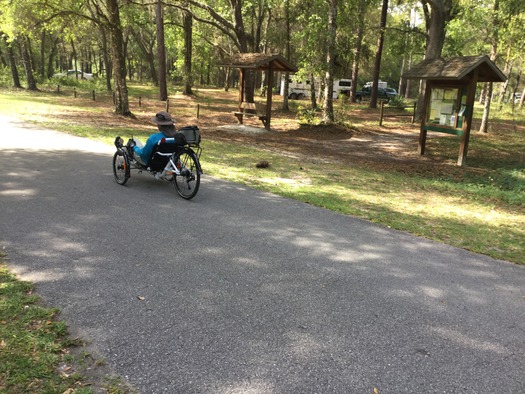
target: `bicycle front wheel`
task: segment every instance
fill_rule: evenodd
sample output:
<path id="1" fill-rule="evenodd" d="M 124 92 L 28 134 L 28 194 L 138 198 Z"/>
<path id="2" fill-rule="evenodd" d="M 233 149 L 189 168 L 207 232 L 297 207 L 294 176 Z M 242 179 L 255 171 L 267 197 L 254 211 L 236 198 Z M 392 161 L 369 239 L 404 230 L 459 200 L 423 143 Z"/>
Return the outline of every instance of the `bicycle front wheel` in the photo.
<path id="1" fill-rule="evenodd" d="M 181 153 L 178 154 L 175 160 L 175 164 L 180 172 L 180 175 L 174 174 L 173 182 L 178 194 L 185 199 L 191 199 L 197 194 L 200 184 L 200 168 L 198 164 L 198 160 L 194 152 L 188 149 L 184 149 Z"/>
<path id="2" fill-rule="evenodd" d="M 130 176 L 130 165 L 129 160 L 125 152 L 119 149 L 115 153 L 113 159 L 113 171 L 115 179 L 118 184 L 123 185 L 126 183 Z"/>

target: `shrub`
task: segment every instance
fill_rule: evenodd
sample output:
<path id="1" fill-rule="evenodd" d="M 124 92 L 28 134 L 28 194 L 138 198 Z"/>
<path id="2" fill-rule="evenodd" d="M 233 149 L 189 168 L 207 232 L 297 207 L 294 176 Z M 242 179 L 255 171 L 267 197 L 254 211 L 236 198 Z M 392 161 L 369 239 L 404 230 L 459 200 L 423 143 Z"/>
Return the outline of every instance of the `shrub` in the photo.
<path id="1" fill-rule="evenodd" d="M 318 122 L 318 118 L 316 110 L 311 109 L 309 108 L 299 107 L 298 110 L 297 114 L 297 118 L 301 124 L 306 124 L 310 125 L 319 123 Z"/>
<path id="2" fill-rule="evenodd" d="M 407 106 L 407 103 L 402 96 L 398 95 L 390 99 L 388 104 L 391 106 L 396 107 L 402 107 Z"/>

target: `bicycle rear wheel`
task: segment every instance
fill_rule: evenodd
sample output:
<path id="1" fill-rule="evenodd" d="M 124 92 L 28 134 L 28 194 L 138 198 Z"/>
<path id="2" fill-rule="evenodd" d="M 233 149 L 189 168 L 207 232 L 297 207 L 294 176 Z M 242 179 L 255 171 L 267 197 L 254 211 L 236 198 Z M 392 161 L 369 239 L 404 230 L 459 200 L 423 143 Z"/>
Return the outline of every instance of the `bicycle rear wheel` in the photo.
<path id="1" fill-rule="evenodd" d="M 119 148 L 115 153 L 113 159 L 113 171 L 115 179 L 118 184 L 123 185 L 127 182 L 130 176 L 130 165 L 128 157 L 124 151 Z"/>
<path id="2" fill-rule="evenodd" d="M 180 173 L 180 175 L 174 174 L 173 182 L 178 194 L 185 199 L 191 199 L 197 194 L 200 184 L 200 168 L 198 164 L 198 160 L 194 152 L 189 149 L 185 149 L 176 156 L 175 163 Z"/>

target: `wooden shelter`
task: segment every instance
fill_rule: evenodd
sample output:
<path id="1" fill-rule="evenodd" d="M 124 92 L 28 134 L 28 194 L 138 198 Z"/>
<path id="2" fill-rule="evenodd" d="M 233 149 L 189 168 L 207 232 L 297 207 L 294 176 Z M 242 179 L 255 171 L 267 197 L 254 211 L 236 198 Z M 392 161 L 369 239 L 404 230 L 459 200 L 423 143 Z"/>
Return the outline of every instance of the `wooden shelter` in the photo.
<path id="1" fill-rule="evenodd" d="M 459 166 L 465 165 L 471 129 L 477 82 L 504 82 L 506 77 L 491 60 L 487 55 L 480 56 L 468 56 L 445 59 L 441 58 L 425 60 L 412 68 L 402 76 L 407 79 L 419 79 L 426 80 L 423 115 L 421 122 L 419 145 L 419 153 L 423 156 L 425 149 L 427 132 L 432 131 L 453 134 L 461 137 L 458 161 Z"/>
<path id="2" fill-rule="evenodd" d="M 240 114 L 238 117 L 240 123 L 242 123 L 242 115 L 248 108 L 252 110 L 253 106 L 246 105 L 245 100 L 246 70 L 251 70 L 266 71 L 268 78 L 268 85 L 265 110 L 265 114 L 257 114 L 260 118 L 264 118 L 263 122 L 266 129 L 270 130 L 272 98 L 273 72 L 284 72 L 293 73 L 297 72 L 297 68 L 287 61 L 285 58 L 278 54 L 248 53 L 240 53 L 232 56 L 219 66 L 233 68 L 238 68 L 240 72 L 239 91 L 239 102 L 238 111 L 235 115 Z"/>

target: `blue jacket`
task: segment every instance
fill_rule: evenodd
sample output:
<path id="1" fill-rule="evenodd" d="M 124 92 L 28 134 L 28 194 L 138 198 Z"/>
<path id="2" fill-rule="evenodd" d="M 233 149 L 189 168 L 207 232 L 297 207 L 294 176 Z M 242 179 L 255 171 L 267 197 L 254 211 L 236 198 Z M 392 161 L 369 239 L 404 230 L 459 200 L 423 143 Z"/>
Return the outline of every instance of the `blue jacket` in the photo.
<path id="1" fill-rule="evenodd" d="M 146 142 L 146 143 L 143 147 L 133 146 L 134 151 L 138 154 L 141 160 L 145 164 L 147 164 L 151 156 L 154 146 L 163 138 L 167 138 L 169 137 L 162 132 L 160 132 L 150 135 Z"/>

